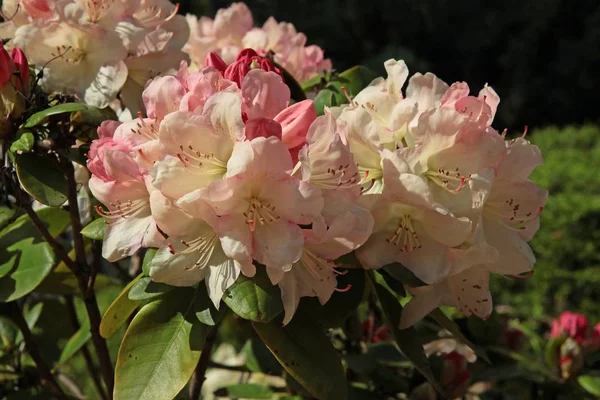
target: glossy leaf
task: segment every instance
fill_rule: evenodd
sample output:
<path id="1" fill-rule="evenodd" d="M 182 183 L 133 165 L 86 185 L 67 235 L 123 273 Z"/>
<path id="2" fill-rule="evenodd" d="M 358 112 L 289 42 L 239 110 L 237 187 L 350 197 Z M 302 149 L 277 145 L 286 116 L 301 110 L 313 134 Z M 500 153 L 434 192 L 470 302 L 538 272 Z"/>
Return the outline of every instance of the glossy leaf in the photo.
<path id="1" fill-rule="evenodd" d="M 107 309 L 102 318 L 99 330 L 101 336 L 107 339 L 116 333 L 121 326 L 125 323 L 132 313 L 136 310 L 139 305 L 137 301 L 130 300 L 128 296 L 130 289 L 144 276 L 140 274 L 128 284 Z"/>
<path id="2" fill-rule="evenodd" d="M 445 329 L 453 335 L 455 339 L 470 347 L 472 349 L 483 359 L 487 362 L 490 363 L 489 357 L 483 348 L 474 344 L 470 340 L 465 337 L 456 323 L 445 314 L 442 310 L 438 308 L 430 313 L 429 316 L 433 318 L 441 327 Z"/>
<path id="3" fill-rule="evenodd" d="M 443 390 L 434 376 L 424 351 L 422 343 L 417 332 L 413 327 L 405 329 L 398 329 L 402 308 L 395 296 L 384 287 L 376 282 L 373 271 L 367 271 L 366 273 L 370 283 L 371 284 L 380 303 L 383 315 L 394 336 L 396 344 L 401 351 L 425 377 L 439 393 L 443 394 Z"/>
<path id="4" fill-rule="evenodd" d="M 190 347 L 192 338 L 196 348 L 205 338 L 207 328 L 196 320 L 193 314 L 194 289 L 179 289 L 170 292 L 158 300 L 150 303 L 143 307 L 133 320 L 126 333 L 120 348 L 116 366 L 114 400 L 159 399 L 173 399 L 189 380 L 198 362 L 201 352 Z M 190 336 L 194 329 L 194 338 Z"/>
<path id="5" fill-rule="evenodd" d="M 78 330 L 68 341 L 63 350 L 59 358 L 58 364 L 61 364 L 67 361 L 78 352 L 82 349 L 91 338 L 91 336 L 89 320 L 86 321 Z"/>
<path id="6" fill-rule="evenodd" d="M 81 230 L 81 234 L 86 237 L 93 240 L 102 240 L 104 237 L 104 233 L 106 225 L 104 218 L 98 218 L 91 222 Z"/>
<path id="7" fill-rule="evenodd" d="M 43 303 L 39 302 L 26 312 L 24 316 L 26 323 L 30 330 L 34 328 L 41 314 L 43 307 Z M 19 343 L 23 340 L 23 336 L 21 331 L 19 331 L 16 338 L 15 343 Z"/>
<path id="8" fill-rule="evenodd" d="M 29 131 L 23 131 L 18 134 L 18 138 L 11 144 L 10 148 L 10 152 L 15 153 L 23 152 L 27 152 L 31 151 L 33 147 L 35 142 L 35 138 L 33 134 Z"/>
<path id="9" fill-rule="evenodd" d="M 139 281 L 134 284 L 129 291 L 128 296 L 130 300 L 136 301 L 140 301 L 149 300 L 157 297 L 175 288 L 175 287 L 163 283 L 153 282 L 150 277 L 142 277 Z"/>
<path id="10" fill-rule="evenodd" d="M 5 275 L 0 278 L 0 301 L 13 301 L 33 291 L 44 279 L 50 272 L 55 262 L 55 255 L 49 245 L 42 240 L 39 233 L 27 215 L 23 215 L 10 225 L 0 232 L 0 270 L 4 271 L 8 270 Z M 55 237 L 63 231 L 69 224 L 69 217 L 66 211 L 56 208 L 44 208 L 37 212 L 39 217 L 45 224 L 50 234 Z"/>
<path id="11" fill-rule="evenodd" d="M 383 267 L 384 271 L 388 273 L 391 277 L 409 286 L 416 287 L 423 286 L 426 284 L 419 279 L 409 270 L 400 263 L 393 263 L 387 265 Z"/>
<path id="12" fill-rule="evenodd" d="M 340 355 L 322 329 L 309 316 L 295 315 L 289 324 L 284 327 L 279 319 L 273 321 L 269 323 L 253 323 L 254 328 L 264 343 L 288 373 L 301 384 L 309 392 L 315 397 L 321 400 L 332 400 L 345 399 L 347 395 L 347 386 L 345 372 L 341 362 Z"/>
<path id="13" fill-rule="evenodd" d="M 325 107 L 337 106 L 348 103 L 344 89 L 350 98 L 354 98 L 360 91 L 371 83 L 377 76 L 373 71 L 363 66 L 355 66 L 339 74 L 334 81 L 330 82 L 326 87 L 317 94 L 313 101 L 319 115 L 322 115 Z"/>
<path id="14" fill-rule="evenodd" d="M 600 397 L 600 376 L 583 375 L 578 377 L 578 383 L 588 392 L 594 396 Z"/>
<path id="15" fill-rule="evenodd" d="M 364 270 L 361 269 L 347 270 L 346 273 L 337 277 L 339 288 L 349 288 L 349 290 L 342 292 L 334 292 L 330 299 L 325 305 L 321 305 L 316 297 L 306 297 L 301 299 L 297 312 L 300 313 L 310 315 L 323 327 L 330 328 L 342 326 L 347 318 L 359 305 L 363 297 L 365 285 L 365 279 Z"/>
<path id="16" fill-rule="evenodd" d="M 283 307 L 280 292 L 278 286 L 272 285 L 263 267 L 258 267 L 256 274 L 252 279 L 241 275 L 232 286 L 227 289 L 223 297 L 224 302 L 238 315 L 245 319 L 258 322 L 268 322 L 272 320 L 283 311 Z"/>
<path id="17" fill-rule="evenodd" d="M 194 307 L 194 312 L 198 320 L 202 323 L 209 326 L 214 326 L 221 321 L 227 309 L 221 302 L 219 310 L 216 309 L 212 301 L 209 297 L 206 288 L 207 287 L 203 284 L 198 285 Z"/>
<path id="18" fill-rule="evenodd" d="M 148 276 L 149 276 L 149 274 L 150 264 L 155 255 L 157 251 L 157 249 L 151 248 L 147 249 L 143 259 L 142 268 L 143 275 Z"/>
<path id="19" fill-rule="evenodd" d="M 58 105 L 33 114 L 26 122 L 23 127 L 30 128 L 36 126 L 40 124 L 45 121 L 45 119 L 51 116 L 66 113 L 81 111 L 85 110 L 89 107 L 82 103 L 65 103 Z"/>
<path id="20" fill-rule="evenodd" d="M 274 397 L 274 392 L 267 387 L 262 385 L 251 383 L 242 383 L 228 386 L 222 390 L 220 390 L 216 393 L 224 392 L 223 395 L 232 398 L 259 399 L 270 399 Z"/>
<path id="21" fill-rule="evenodd" d="M 66 178 L 55 163 L 46 156 L 35 153 L 25 153 L 20 155 L 16 156 L 15 165 L 18 178 L 24 190 L 39 202 L 46 205 L 53 206 L 60 206 L 66 202 L 68 189 Z"/>
<path id="22" fill-rule="evenodd" d="M 277 360 L 261 340 L 257 337 L 252 337 L 247 341 L 242 350 L 246 358 L 246 365 L 249 370 L 255 372 L 261 372 L 270 375 L 281 375 L 282 368 Z"/>
<path id="23" fill-rule="evenodd" d="M 2 206 L 0 208 L 0 229 L 3 229 L 10 221 L 15 215 L 17 210 Z"/>

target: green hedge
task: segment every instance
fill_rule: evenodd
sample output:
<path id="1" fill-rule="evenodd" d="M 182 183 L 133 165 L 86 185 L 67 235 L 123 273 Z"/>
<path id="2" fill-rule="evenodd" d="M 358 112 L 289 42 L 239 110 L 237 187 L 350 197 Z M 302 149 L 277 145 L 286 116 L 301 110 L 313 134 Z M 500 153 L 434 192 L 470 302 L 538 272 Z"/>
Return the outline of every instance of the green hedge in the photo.
<path id="1" fill-rule="evenodd" d="M 519 315 L 540 317 L 544 314 L 556 315 L 567 309 L 584 313 L 593 321 L 600 321 L 600 290 L 600 194 L 600 128 L 593 126 L 558 128 L 551 127 L 535 131 L 529 139 L 541 149 L 544 156 L 544 165 L 534 172 L 532 179 L 550 192 L 549 200 L 541 216 L 541 227 L 531 244 L 538 259 L 534 275 L 531 279 L 520 281 L 508 281 L 502 278 L 496 279 L 494 287 L 496 304 L 511 304 Z"/>

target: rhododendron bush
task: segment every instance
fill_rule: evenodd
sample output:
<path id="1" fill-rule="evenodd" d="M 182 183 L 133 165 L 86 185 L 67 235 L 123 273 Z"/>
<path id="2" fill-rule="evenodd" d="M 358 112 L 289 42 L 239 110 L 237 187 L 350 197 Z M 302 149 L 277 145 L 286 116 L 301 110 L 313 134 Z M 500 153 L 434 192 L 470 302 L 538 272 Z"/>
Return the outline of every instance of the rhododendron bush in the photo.
<path id="1" fill-rule="evenodd" d="M 390 59 L 384 65 L 387 75 L 379 78 L 362 66 L 337 72 L 325 52 L 291 24 L 270 19 L 256 27 L 250 9 L 236 2 L 212 18 L 177 15 L 178 7 L 165 0 L 15 0 L 3 2 L 0 32 L 5 43 L 0 50 L 0 144 L 2 151 L 0 262 L 2 389 L 55 398 L 158 399 L 210 397 L 214 370 L 240 371 L 275 379 L 217 387 L 225 396 L 271 398 L 270 386 L 283 393 L 319 399 L 394 398 L 398 395 L 459 397 L 476 385 L 468 366 L 479 360 L 503 363 L 521 346 L 523 332 L 495 314 L 488 281 L 493 273 L 516 279 L 531 277 L 536 259 L 527 242 L 535 235 L 549 193 L 528 178 L 542 163 L 542 154 L 524 133 L 498 132 L 493 121 L 501 99 L 490 85 L 473 92 L 464 81 L 449 85 L 431 73 L 410 75 L 405 61 Z M 575 360 L 574 351 L 597 351 L 596 336 L 577 319 L 565 317 L 550 330 L 564 359 Z M 495 343 L 474 344 L 476 333 L 491 326 L 503 335 Z M 562 362 L 550 374 L 560 382 L 571 379 Z M 50 337 L 57 340 L 50 351 L 37 343 Z M 227 350 L 243 358 L 241 364 L 222 357 Z M 493 386 L 493 377 L 481 380 L 478 391 Z M 489 346 L 501 346 L 504 352 L 491 358 Z"/>

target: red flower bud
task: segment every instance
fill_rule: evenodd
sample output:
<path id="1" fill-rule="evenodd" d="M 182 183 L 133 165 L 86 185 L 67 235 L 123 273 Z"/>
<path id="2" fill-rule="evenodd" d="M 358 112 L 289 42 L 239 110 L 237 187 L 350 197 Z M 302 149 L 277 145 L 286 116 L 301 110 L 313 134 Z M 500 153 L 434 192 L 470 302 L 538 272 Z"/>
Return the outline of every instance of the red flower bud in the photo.
<path id="1" fill-rule="evenodd" d="M 590 328 L 587 319 L 584 315 L 570 312 L 571 311 L 566 311 L 560 315 L 558 319 L 554 320 L 552 324 L 551 335 L 553 337 L 558 337 L 565 336 L 573 338 L 580 344 L 590 336 Z"/>
<path id="2" fill-rule="evenodd" d="M 209 52 L 205 59 L 205 66 L 214 68 L 218 70 L 223 74 L 227 68 L 227 64 L 224 61 L 220 56 L 213 52 Z"/>

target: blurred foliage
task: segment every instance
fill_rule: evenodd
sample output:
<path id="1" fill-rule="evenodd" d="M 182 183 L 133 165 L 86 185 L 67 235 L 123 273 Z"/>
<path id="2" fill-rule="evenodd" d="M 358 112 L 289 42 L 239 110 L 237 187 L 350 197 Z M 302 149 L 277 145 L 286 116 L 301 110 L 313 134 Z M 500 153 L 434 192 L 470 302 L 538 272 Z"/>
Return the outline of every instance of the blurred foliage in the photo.
<path id="1" fill-rule="evenodd" d="M 595 94 L 600 82 L 600 4 L 597 0 L 581 0 L 574 2 L 563 0 L 509 0 L 500 2 L 432 0 L 410 1 L 373 0 L 366 4 L 357 0 L 328 0 L 317 2 L 306 0 L 287 2 L 272 0 L 246 0 L 258 26 L 270 16 L 293 23 L 299 31 L 306 33 L 309 43 L 320 45 L 340 72 L 358 63 L 370 67 L 380 75 L 384 73 L 382 62 L 389 58 L 404 59 L 413 73 L 431 71 L 449 83 L 465 79 L 477 91 L 487 82 L 497 90 L 503 100 L 496 119 L 497 128 L 521 129 L 525 125 L 536 127 L 600 121 L 596 107 Z M 183 0 L 180 12 L 214 17 L 217 9 L 229 5 L 232 1 L 218 0 Z"/>
<path id="2" fill-rule="evenodd" d="M 562 130 L 551 127 L 535 131 L 529 139 L 540 148 L 544 157 L 544 165 L 536 170 L 531 179 L 550 192 L 547 204 L 541 215 L 541 228 L 531 243 L 538 259 L 533 277 L 528 280 L 507 281 L 499 277 L 493 290 L 496 304 L 510 304 L 520 316 L 538 318 L 545 314 L 557 315 L 566 309 L 583 313 L 594 323 L 600 321 L 600 310 L 597 305 L 600 300 L 600 293 L 597 289 L 600 283 L 600 181 L 597 167 L 600 163 L 600 128 L 592 126 L 585 126 L 581 128 L 569 127 Z"/>

